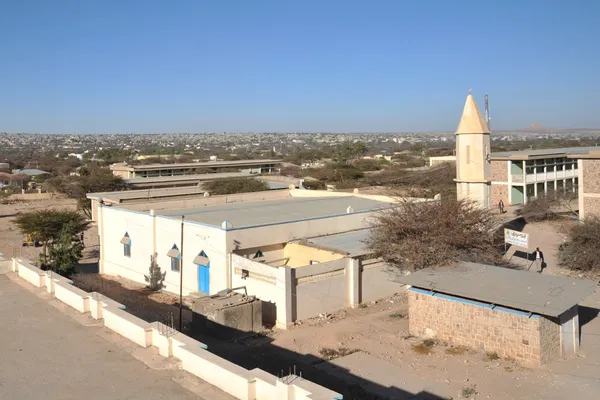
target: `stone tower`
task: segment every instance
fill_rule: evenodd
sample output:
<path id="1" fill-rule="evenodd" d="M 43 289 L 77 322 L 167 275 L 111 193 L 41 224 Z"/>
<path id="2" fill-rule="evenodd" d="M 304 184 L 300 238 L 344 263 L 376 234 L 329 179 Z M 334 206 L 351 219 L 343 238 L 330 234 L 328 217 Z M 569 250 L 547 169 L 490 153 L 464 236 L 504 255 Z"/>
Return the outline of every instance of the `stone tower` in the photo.
<path id="1" fill-rule="evenodd" d="M 456 133 L 456 175 L 457 195 L 458 199 L 468 199 L 485 208 L 491 208 L 491 163 L 489 158 L 490 154 L 490 131 L 472 95 L 468 94 Z"/>

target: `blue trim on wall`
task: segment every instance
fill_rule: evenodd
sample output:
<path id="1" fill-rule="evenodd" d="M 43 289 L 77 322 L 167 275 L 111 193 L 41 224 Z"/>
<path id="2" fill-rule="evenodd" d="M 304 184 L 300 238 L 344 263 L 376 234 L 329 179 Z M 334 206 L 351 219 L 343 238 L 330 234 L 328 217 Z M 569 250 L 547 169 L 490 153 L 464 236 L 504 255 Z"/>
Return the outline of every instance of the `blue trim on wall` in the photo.
<path id="1" fill-rule="evenodd" d="M 418 288 L 410 287 L 408 291 L 433 297 L 439 298 L 450 301 L 467 304 L 475 306 L 498 311 L 517 315 L 529 318 L 538 319 L 541 317 L 535 314 L 516 310 L 503 307 L 488 303 L 479 302 L 471 300 L 458 297 L 435 292 Z"/>

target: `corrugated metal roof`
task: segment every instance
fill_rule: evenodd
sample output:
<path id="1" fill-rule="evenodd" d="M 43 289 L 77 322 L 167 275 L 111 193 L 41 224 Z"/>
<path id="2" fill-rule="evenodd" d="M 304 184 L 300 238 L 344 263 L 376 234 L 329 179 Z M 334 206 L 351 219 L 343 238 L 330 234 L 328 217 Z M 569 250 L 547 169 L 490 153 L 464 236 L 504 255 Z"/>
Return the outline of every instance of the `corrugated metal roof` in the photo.
<path id="1" fill-rule="evenodd" d="M 435 292 L 443 293 L 542 315 L 557 317 L 593 293 L 597 286 L 597 282 L 593 281 L 539 274 L 534 272 L 514 270 L 505 268 L 472 263 L 459 263 L 455 267 L 439 268 L 429 268 L 398 278 L 399 282 Z"/>

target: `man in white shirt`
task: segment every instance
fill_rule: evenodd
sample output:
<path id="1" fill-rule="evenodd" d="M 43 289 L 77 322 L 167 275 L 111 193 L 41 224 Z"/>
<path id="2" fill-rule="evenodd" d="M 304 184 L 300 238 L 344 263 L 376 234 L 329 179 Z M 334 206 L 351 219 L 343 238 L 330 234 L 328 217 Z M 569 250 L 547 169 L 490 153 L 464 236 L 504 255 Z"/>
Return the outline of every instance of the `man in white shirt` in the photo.
<path id="1" fill-rule="evenodd" d="M 544 263 L 544 258 L 543 251 L 542 253 L 538 246 L 535 251 L 533 253 L 534 259 L 534 263 L 536 267 L 536 271 L 541 274 L 543 269 Z"/>

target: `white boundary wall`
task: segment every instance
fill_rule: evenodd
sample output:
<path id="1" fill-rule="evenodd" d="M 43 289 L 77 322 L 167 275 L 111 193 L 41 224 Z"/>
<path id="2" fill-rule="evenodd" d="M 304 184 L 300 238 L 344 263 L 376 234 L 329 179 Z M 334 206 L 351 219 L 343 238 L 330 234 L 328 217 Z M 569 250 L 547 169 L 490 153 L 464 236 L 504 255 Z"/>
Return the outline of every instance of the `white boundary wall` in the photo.
<path id="1" fill-rule="evenodd" d="M 125 311 L 125 306 L 96 292 L 88 293 L 73 286 L 71 281 L 55 273 L 41 271 L 27 259 L 13 259 L 12 270 L 25 280 L 37 287 L 44 288 L 62 302 L 83 313 L 89 312 L 92 319 L 104 319 L 104 326 L 143 347 L 153 346 L 158 348 L 160 355 L 167 357 L 174 357 L 181 360 L 183 369 L 241 400 L 342 400 L 342 395 L 298 377 L 288 378 L 289 383 L 259 369 L 247 370 L 209 352 L 206 345 L 178 332 L 171 330 L 172 335 L 165 334 L 170 329 L 157 322 L 149 323 L 134 316 Z"/>

